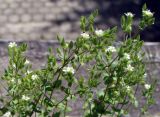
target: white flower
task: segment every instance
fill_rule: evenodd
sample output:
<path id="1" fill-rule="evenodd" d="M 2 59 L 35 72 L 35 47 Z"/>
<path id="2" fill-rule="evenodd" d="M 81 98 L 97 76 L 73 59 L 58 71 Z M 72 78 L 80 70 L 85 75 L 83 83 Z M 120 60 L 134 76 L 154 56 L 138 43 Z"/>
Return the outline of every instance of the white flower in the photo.
<path id="1" fill-rule="evenodd" d="M 153 13 L 149 10 L 145 10 L 141 12 L 143 12 L 143 15 L 151 17 L 153 16 Z"/>
<path id="2" fill-rule="evenodd" d="M 11 112 L 7 112 L 1 117 L 11 117 L 11 115 L 12 117 Z"/>
<path id="3" fill-rule="evenodd" d="M 131 91 L 131 87 L 130 86 L 126 86 L 126 88 L 127 92 Z"/>
<path id="4" fill-rule="evenodd" d="M 151 85 L 147 84 L 144 85 L 144 86 L 147 90 L 151 88 Z"/>
<path id="5" fill-rule="evenodd" d="M 32 75 L 31 79 L 34 80 L 38 79 L 38 75 L 34 74 L 36 75 Z"/>
<path id="6" fill-rule="evenodd" d="M 128 17 L 133 17 L 135 15 L 130 12 L 129 12 L 124 14 Z"/>
<path id="7" fill-rule="evenodd" d="M 16 47 L 17 47 L 17 44 L 14 42 L 10 42 L 8 46 L 11 48 Z"/>
<path id="8" fill-rule="evenodd" d="M 133 71 L 134 70 L 134 66 L 133 68 L 130 64 L 126 66 L 128 67 L 126 69 L 129 71 Z"/>
<path id="9" fill-rule="evenodd" d="M 116 52 L 116 48 L 112 46 L 109 46 L 106 50 L 106 52 Z"/>
<path id="10" fill-rule="evenodd" d="M 14 64 L 12 64 L 13 68 L 16 68 L 16 64 L 12 63 Z"/>
<path id="11" fill-rule="evenodd" d="M 12 82 L 14 83 L 15 82 L 15 78 L 12 78 L 11 81 Z"/>
<path id="12" fill-rule="evenodd" d="M 22 95 L 22 100 L 28 101 L 30 98 L 28 96 Z"/>
<path id="13" fill-rule="evenodd" d="M 97 30 L 96 29 L 95 34 L 100 37 L 103 36 L 104 32 L 104 31 L 100 29 L 101 30 Z"/>
<path id="14" fill-rule="evenodd" d="M 67 73 L 71 73 L 74 74 L 74 70 L 73 67 L 64 67 L 63 70 L 63 72 Z"/>
<path id="15" fill-rule="evenodd" d="M 124 58 L 128 60 L 130 59 L 130 55 L 126 53 L 124 53 Z"/>
<path id="16" fill-rule="evenodd" d="M 89 39 L 90 38 L 88 33 L 82 33 L 81 36 L 86 39 Z"/>
<path id="17" fill-rule="evenodd" d="M 27 59 L 24 64 L 27 65 L 30 63 L 29 59 L 28 61 Z"/>
<path id="18" fill-rule="evenodd" d="M 147 77 L 147 73 L 145 73 L 144 76 L 145 79 Z"/>
<path id="19" fill-rule="evenodd" d="M 27 73 L 25 74 L 29 74 L 33 72 L 31 71 L 27 70 Z"/>
<path id="20" fill-rule="evenodd" d="M 132 30 L 132 26 L 130 25 L 128 25 L 128 29 L 131 31 Z"/>

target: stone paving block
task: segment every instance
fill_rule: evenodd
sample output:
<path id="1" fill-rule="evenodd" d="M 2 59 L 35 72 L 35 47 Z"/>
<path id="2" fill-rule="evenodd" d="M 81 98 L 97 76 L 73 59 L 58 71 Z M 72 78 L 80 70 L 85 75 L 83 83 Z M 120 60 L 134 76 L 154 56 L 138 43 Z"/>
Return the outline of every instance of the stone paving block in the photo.
<path id="1" fill-rule="evenodd" d="M 5 15 L 0 15 L 0 23 L 3 23 L 7 21 L 7 16 Z"/>
<path id="2" fill-rule="evenodd" d="M 30 15 L 40 14 L 39 10 L 41 10 L 33 7 L 30 8 L 26 9 L 26 13 Z M 33 16 L 32 15 L 32 17 L 33 17 Z"/>
<path id="3" fill-rule="evenodd" d="M 9 29 L 1 27 L 0 30 L 0 38 L 1 36 L 1 35 L 6 34 L 7 34 L 8 30 Z"/>
<path id="4" fill-rule="evenodd" d="M 14 13 L 14 10 L 12 9 L 4 9 L 3 11 L 2 9 L 2 14 L 6 16 L 10 15 Z M 16 11 L 16 10 L 15 9 L 15 11 Z"/>
<path id="5" fill-rule="evenodd" d="M 18 8 L 16 8 L 15 11 L 17 15 L 21 15 L 28 13 L 26 12 L 27 10 L 20 7 Z M 21 16 L 19 16 L 19 17 L 20 17 Z"/>
<path id="6" fill-rule="evenodd" d="M 31 8 L 32 4 L 33 3 L 25 2 L 21 2 L 20 7 L 23 8 L 27 9 Z"/>
<path id="7" fill-rule="evenodd" d="M 43 39 L 45 39 L 52 40 L 56 38 L 56 33 L 46 32 L 48 33 L 44 33 L 40 35 Z"/>
<path id="8" fill-rule="evenodd" d="M 52 2 L 47 1 L 46 3 L 45 1 L 43 6 L 49 8 L 47 7 L 51 8 L 49 7 L 54 7 L 56 5 Z"/>
<path id="9" fill-rule="evenodd" d="M 8 22 L 14 23 L 18 23 L 20 21 L 20 17 L 17 15 L 12 15 L 8 16 Z"/>
<path id="10" fill-rule="evenodd" d="M 8 8 L 11 9 L 15 9 L 21 6 L 20 5 L 18 2 L 14 2 L 9 4 L 8 3 Z"/>
<path id="11" fill-rule="evenodd" d="M 61 21 L 65 20 L 66 18 L 66 16 L 64 14 L 60 13 L 61 14 L 57 14 L 56 19 Z M 62 23 L 63 23 L 64 22 L 62 22 Z"/>
<path id="12" fill-rule="evenodd" d="M 1 4 L 0 5 L 0 9 L 2 10 L 3 9 L 7 9 L 8 8 L 8 4 L 3 3 Z"/>
<path id="13" fill-rule="evenodd" d="M 63 32 L 67 32 L 71 30 L 72 26 L 71 28 L 71 24 L 70 24 L 66 22 L 67 23 L 63 23 L 60 27 L 60 30 Z"/>
<path id="14" fill-rule="evenodd" d="M 48 14 L 45 14 L 44 18 L 46 19 L 44 20 L 51 21 L 56 20 L 56 14 L 46 13 Z"/>
<path id="15" fill-rule="evenodd" d="M 69 13 L 67 14 L 71 13 L 72 9 L 69 7 L 68 6 L 64 6 L 63 8 L 62 6 L 62 12 L 65 13 Z"/>
<path id="16" fill-rule="evenodd" d="M 37 40 L 37 38 L 41 38 L 42 34 L 40 33 L 33 32 L 29 34 L 27 38 L 28 38 L 29 41 L 29 39 L 33 40 Z"/>
<path id="17" fill-rule="evenodd" d="M 35 14 L 33 15 L 32 16 L 33 20 L 31 21 L 38 22 L 42 22 L 44 20 L 44 16 L 40 14 Z"/>
<path id="18" fill-rule="evenodd" d="M 23 14 L 22 16 L 21 14 L 20 21 L 23 22 L 30 22 L 32 18 L 29 14 Z"/>
<path id="19" fill-rule="evenodd" d="M 32 2 L 32 7 L 37 8 L 43 8 L 44 7 L 43 3 L 35 1 L 36 2 Z"/>

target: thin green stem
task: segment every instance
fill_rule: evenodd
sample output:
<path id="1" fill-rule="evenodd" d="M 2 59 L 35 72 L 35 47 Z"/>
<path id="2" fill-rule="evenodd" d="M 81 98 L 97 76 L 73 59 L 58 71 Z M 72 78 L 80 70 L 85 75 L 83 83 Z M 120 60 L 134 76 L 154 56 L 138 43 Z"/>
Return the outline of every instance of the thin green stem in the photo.
<path id="1" fill-rule="evenodd" d="M 66 111 L 68 103 L 67 99 L 66 101 L 65 104 L 64 116 L 65 117 L 66 115 Z"/>

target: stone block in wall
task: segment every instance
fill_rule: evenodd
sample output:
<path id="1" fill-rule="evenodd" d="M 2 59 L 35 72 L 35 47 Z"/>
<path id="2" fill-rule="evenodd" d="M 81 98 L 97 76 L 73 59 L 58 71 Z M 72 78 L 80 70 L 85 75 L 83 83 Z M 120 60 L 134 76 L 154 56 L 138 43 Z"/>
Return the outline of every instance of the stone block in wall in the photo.
<path id="1" fill-rule="evenodd" d="M 15 9 L 21 6 L 20 5 L 18 2 L 13 2 L 8 4 L 8 9 Z"/>
<path id="2" fill-rule="evenodd" d="M 42 22 L 44 20 L 45 16 L 40 14 L 36 14 L 32 15 L 32 21 L 35 22 Z"/>
<path id="3" fill-rule="evenodd" d="M 82 15 L 86 15 L 86 16 L 91 13 L 94 9 L 98 8 L 103 13 L 102 11 L 105 10 L 107 11 L 112 6 L 111 2 L 110 2 L 103 0 L 99 2 L 95 0 L 86 0 L 88 1 L 80 0 L 0 0 L 0 26 L 3 26 L 3 28 L 7 28 L 8 24 L 14 24 L 18 26 L 19 26 L 20 23 L 22 27 L 26 27 L 26 24 L 39 23 L 43 23 L 47 22 L 51 25 L 43 26 L 37 26 L 36 29 L 30 25 L 28 25 L 32 27 L 25 29 L 28 31 L 23 31 L 21 32 L 28 34 L 26 35 L 30 35 L 29 31 L 37 33 L 38 30 L 41 36 L 42 35 L 41 37 L 43 37 L 42 32 L 46 34 L 47 34 L 47 31 L 51 31 L 49 30 L 55 28 L 56 32 L 52 34 L 54 35 L 58 32 L 67 36 L 65 37 L 73 38 L 72 33 L 80 32 L 79 24 L 74 26 L 75 22 L 79 22 L 80 16 Z M 115 25 L 120 22 L 118 22 L 114 17 L 105 19 L 102 20 L 103 16 L 99 18 L 102 19 L 96 22 L 100 23 L 104 23 L 110 26 L 111 24 Z M 9 35 L 12 34 L 16 35 L 18 39 L 22 38 L 18 36 L 21 31 L 21 30 L 19 30 L 20 32 L 15 33 L 16 31 L 13 34 L 12 32 L 8 32 Z M 1 36 L 8 37 L 3 35 L 7 35 L 3 30 L 2 33 L 0 31 Z M 113 2 L 113 5 L 119 4 L 119 2 Z M 71 28 L 69 25 L 67 24 L 71 24 Z M 123 3 L 127 3 L 129 2 L 125 2 Z M 112 13 L 110 9 L 111 15 Z M 117 14 L 118 16 L 119 18 L 119 14 Z M 14 26 L 13 29 L 14 31 Z"/>
<path id="4" fill-rule="evenodd" d="M 0 27 L 0 38 L 2 35 L 6 35 L 8 33 L 8 29 L 6 28 Z"/>
<path id="5" fill-rule="evenodd" d="M 1 11 L 1 15 L 0 16 L 3 15 L 7 16 L 11 15 L 15 12 L 16 12 L 16 10 L 14 11 L 13 9 L 5 9 Z M 6 21 L 6 23 L 7 23 L 7 22 Z"/>
<path id="6" fill-rule="evenodd" d="M 5 23 L 7 20 L 7 16 L 5 15 L 0 15 L 0 23 Z"/>
<path id="7" fill-rule="evenodd" d="M 22 15 L 27 13 L 27 10 L 20 7 L 18 8 L 16 8 L 15 11 L 16 15 Z"/>
<path id="8" fill-rule="evenodd" d="M 1 3 L 0 6 L 0 10 L 3 10 L 8 8 L 9 7 L 8 4 L 4 3 Z"/>
<path id="9" fill-rule="evenodd" d="M 20 22 L 20 18 L 19 15 L 9 15 L 7 21 L 8 19 L 8 22 L 12 23 L 16 23 Z"/>
<path id="10" fill-rule="evenodd" d="M 28 14 L 22 14 L 20 17 L 20 21 L 23 22 L 30 22 L 32 20 L 32 16 Z"/>
<path id="11" fill-rule="evenodd" d="M 32 3 L 28 2 L 21 2 L 20 7 L 24 9 L 30 9 L 32 6 L 31 7 Z"/>
<path id="12" fill-rule="evenodd" d="M 55 14 L 47 13 L 44 15 L 44 19 L 48 21 L 55 21 L 57 17 L 56 16 L 58 15 Z"/>

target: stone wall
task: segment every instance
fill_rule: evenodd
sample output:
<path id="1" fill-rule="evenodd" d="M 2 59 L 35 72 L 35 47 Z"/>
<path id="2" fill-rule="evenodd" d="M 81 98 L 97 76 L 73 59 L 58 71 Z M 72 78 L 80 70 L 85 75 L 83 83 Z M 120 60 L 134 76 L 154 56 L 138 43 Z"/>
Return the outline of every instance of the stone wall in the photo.
<path id="1" fill-rule="evenodd" d="M 0 38 L 3 39 L 27 40 L 44 39 L 55 39 L 56 35 L 58 33 L 62 34 L 65 38 L 69 40 L 74 38 L 74 36 L 79 34 L 78 33 L 80 32 L 79 27 L 79 20 L 81 15 L 86 15 L 90 14 L 93 10 L 98 9 L 99 9 L 100 13 L 97 22 L 102 25 L 104 24 L 104 26 L 101 26 L 102 28 L 119 24 L 120 16 L 125 12 L 130 11 L 134 9 L 135 14 L 136 13 L 138 12 L 139 4 L 139 0 L 135 0 L 134 2 L 126 0 L 120 0 L 116 1 L 110 0 L 0 0 Z M 100 27 L 99 25 L 96 27 Z"/>

